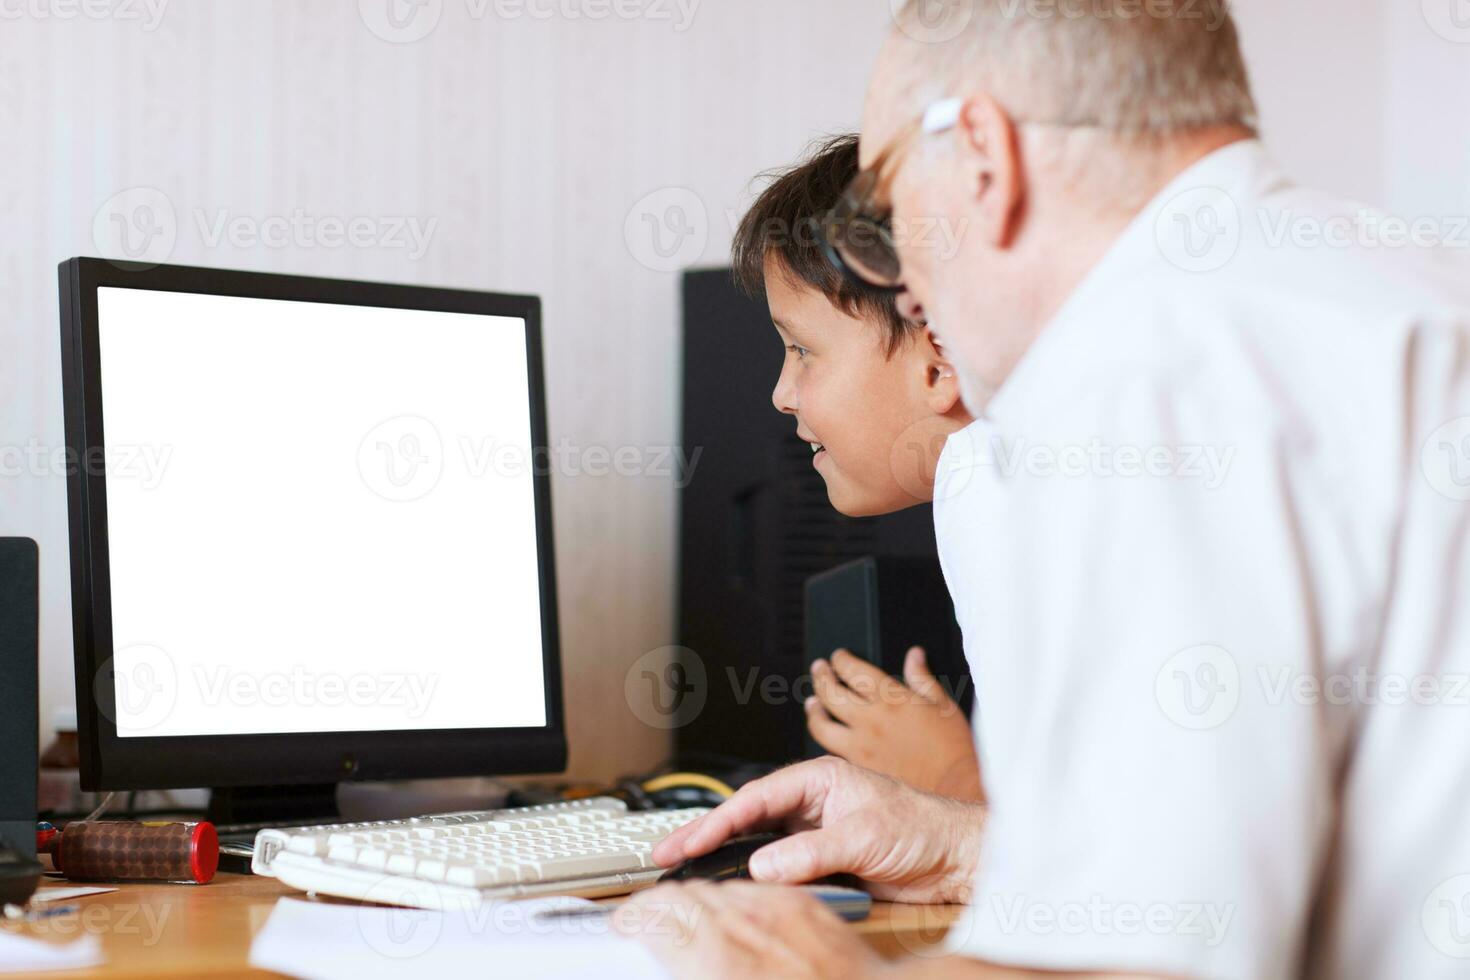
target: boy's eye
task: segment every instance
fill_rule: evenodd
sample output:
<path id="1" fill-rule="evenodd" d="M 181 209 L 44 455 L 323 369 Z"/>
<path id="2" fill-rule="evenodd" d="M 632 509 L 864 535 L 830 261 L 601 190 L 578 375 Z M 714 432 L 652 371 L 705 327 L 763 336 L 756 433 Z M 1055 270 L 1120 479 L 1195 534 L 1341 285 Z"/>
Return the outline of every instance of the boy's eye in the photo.
<path id="1" fill-rule="evenodd" d="M 787 346 L 786 350 L 791 353 L 795 353 L 799 360 L 804 360 L 806 355 L 809 353 L 809 350 L 798 345 L 793 344 Z"/>

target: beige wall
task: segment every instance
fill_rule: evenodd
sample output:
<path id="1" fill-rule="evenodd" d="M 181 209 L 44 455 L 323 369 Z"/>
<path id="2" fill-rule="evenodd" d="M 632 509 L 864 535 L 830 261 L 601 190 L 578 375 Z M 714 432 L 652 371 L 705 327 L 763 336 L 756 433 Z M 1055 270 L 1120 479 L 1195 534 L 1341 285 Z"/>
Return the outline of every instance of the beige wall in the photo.
<path id="1" fill-rule="evenodd" d="M 1470 105 L 1463 96 L 1470 87 L 1470 26 L 1448 37 L 1434 29 L 1455 23 L 1448 16 L 1458 7 L 1470 17 L 1470 6 L 1455 0 L 1233 0 L 1262 110 L 1264 134 L 1282 164 L 1301 180 L 1413 216 L 1470 210 Z"/>
<path id="2" fill-rule="evenodd" d="M 647 5 L 671 20 L 503 19 L 469 0 L 443 0 L 438 27 L 417 43 L 387 43 L 367 29 L 354 0 L 171 0 L 155 31 L 138 22 L 22 18 L 0 23 L 0 446 L 63 445 L 54 266 L 69 255 L 98 253 L 92 230 L 97 208 L 121 190 L 142 186 L 162 190 L 176 214 L 172 262 L 540 293 L 544 298 L 551 433 L 580 447 L 667 447 L 677 442 L 677 275 L 645 267 L 625 242 L 625 222 L 637 201 L 662 188 L 688 188 L 708 213 L 706 245 L 680 254 L 691 263 L 721 263 L 730 237 L 726 211 L 743 207 L 752 174 L 793 157 L 812 135 L 856 126 L 865 76 L 887 20 L 882 4 L 864 11 L 848 0 L 703 0 L 684 31 L 673 1 Z M 557 477 L 553 484 L 572 770 L 604 778 L 658 762 L 667 752 L 667 734 L 641 725 L 623 702 L 623 673 L 642 653 L 674 641 L 675 491 L 670 477 Z M 43 473 L 0 478 L 0 532 L 34 535 L 43 547 L 43 719 L 72 696 L 64 479 Z M 238 247 L 209 241 L 221 211 L 259 221 L 300 209 L 316 217 L 412 216 L 438 225 L 417 260 L 400 248 Z"/>

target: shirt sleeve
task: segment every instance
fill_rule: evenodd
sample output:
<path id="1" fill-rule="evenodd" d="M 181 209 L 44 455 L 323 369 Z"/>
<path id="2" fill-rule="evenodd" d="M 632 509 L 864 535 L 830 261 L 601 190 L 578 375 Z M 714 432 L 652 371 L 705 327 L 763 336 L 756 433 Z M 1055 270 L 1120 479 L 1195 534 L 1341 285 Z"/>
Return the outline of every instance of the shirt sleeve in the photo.
<path id="1" fill-rule="evenodd" d="M 992 807 L 970 911 L 950 933 L 949 949 L 975 958 L 1030 968 L 1143 971 L 1189 976 L 1256 978 L 1293 975 L 1330 820 L 1332 738 L 1318 705 L 1292 695 L 1321 666 L 1316 587 L 1301 511 L 1312 480 L 1284 462 L 1310 453 L 1299 432 L 1264 410 L 1215 403 L 1172 381 L 1135 379 L 1089 394 L 1057 392 L 1058 407 L 1030 418 L 967 430 L 974 462 L 961 497 L 948 508 L 962 515 L 971 574 L 960 604 L 977 677 L 977 736 Z"/>

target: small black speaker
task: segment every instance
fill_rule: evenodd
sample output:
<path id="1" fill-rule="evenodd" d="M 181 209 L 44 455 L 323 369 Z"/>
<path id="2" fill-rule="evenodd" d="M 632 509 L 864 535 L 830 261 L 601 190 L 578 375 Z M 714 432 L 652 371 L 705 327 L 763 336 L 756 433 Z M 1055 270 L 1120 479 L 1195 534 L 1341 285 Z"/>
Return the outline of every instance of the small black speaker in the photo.
<path id="1" fill-rule="evenodd" d="M 34 855 L 37 812 L 38 746 L 38 553 L 35 541 L 27 538 L 0 538 L 0 843 L 24 855 Z"/>
<path id="2" fill-rule="evenodd" d="M 842 647 L 901 679 L 906 650 L 915 645 L 923 647 L 930 670 L 968 715 L 974 698 L 973 683 L 963 649 L 962 638 L 942 572 L 935 559 L 881 556 L 860 558 L 809 578 L 805 586 L 806 666 Z M 825 752 L 807 735 L 807 752 L 814 757 Z"/>

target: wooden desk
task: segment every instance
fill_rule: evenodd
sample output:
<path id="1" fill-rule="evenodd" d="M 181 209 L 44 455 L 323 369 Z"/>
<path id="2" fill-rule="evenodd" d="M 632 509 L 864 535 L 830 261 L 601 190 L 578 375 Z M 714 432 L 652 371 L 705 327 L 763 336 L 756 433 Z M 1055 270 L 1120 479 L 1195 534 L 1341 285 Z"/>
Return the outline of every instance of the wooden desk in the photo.
<path id="1" fill-rule="evenodd" d="M 29 923 L 3 923 L 3 930 L 56 942 L 67 942 L 89 933 L 101 937 L 106 966 L 82 973 L 46 973 L 45 978 L 92 976 L 123 978 L 270 976 L 247 966 L 251 939 L 264 924 L 279 897 L 300 894 L 271 878 L 221 874 L 208 886 L 123 885 L 115 892 L 72 900 L 81 907 L 77 913 Z M 961 910 L 958 906 L 913 906 L 876 903 L 871 918 L 852 927 L 881 954 L 889 958 L 932 951 Z"/>

